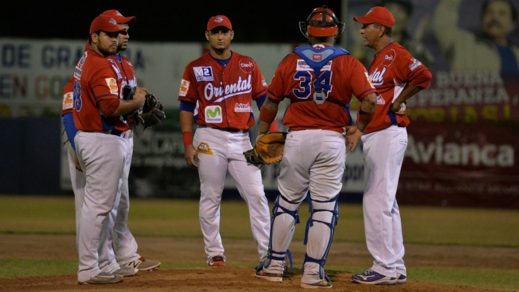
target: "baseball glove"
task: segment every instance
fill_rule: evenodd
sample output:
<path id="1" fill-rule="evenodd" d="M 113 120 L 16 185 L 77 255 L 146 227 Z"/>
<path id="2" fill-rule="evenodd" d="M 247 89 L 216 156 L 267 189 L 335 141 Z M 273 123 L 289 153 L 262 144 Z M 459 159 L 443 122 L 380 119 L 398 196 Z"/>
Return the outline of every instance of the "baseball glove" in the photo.
<path id="1" fill-rule="evenodd" d="M 282 159 L 285 141 L 287 133 L 283 132 L 271 132 L 271 133 L 260 135 L 256 141 L 254 148 L 248 151 L 244 152 L 245 157 L 248 163 L 255 165 L 259 167 L 265 164 L 274 164 L 280 162 Z"/>
<path id="2" fill-rule="evenodd" d="M 162 120 L 166 118 L 165 112 L 163 110 L 163 106 L 153 94 L 149 93 L 145 97 L 145 102 L 141 112 L 138 117 L 139 123 L 143 125 L 144 129 L 158 125 Z"/>

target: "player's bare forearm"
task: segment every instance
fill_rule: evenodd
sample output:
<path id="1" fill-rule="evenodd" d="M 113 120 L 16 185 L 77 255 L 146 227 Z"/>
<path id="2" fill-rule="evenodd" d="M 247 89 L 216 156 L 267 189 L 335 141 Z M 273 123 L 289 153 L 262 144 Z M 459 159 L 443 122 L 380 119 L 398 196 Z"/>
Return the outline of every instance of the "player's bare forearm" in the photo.
<path id="1" fill-rule="evenodd" d="M 145 100 L 145 96 L 147 92 L 144 88 L 138 87 L 135 91 L 135 93 L 132 98 L 133 99 L 125 100 L 120 100 L 119 105 L 115 111 L 109 116 L 119 116 L 130 113 L 136 110 L 144 105 Z"/>
<path id="2" fill-rule="evenodd" d="M 271 124 L 274 120 L 277 114 L 278 108 L 278 103 L 276 103 L 267 98 L 265 102 L 262 106 L 260 112 L 260 119 L 258 127 L 260 136 L 262 134 L 263 134 L 267 133 L 269 129 Z"/>
<path id="3" fill-rule="evenodd" d="M 193 112 L 187 111 L 180 111 L 180 124 L 181 132 L 192 132 L 193 122 L 193 116 L 194 116 Z"/>
<path id="4" fill-rule="evenodd" d="M 357 128 L 363 133 L 365 129 L 371 120 L 374 112 L 375 111 L 377 95 L 373 93 L 362 99 L 358 116 L 357 121 Z"/>
<path id="5" fill-rule="evenodd" d="M 354 151 L 357 146 L 359 140 L 362 135 L 362 132 L 358 129 L 356 125 L 351 125 L 353 126 L 349 126 L 345 127 L 345 134 L 346 142 L 347 152 L 351 152 Z"/>
<path id="6" fill-rule="evenodd" d="M 181 131 L 183 136 L 184 152 L 186 163 L 189 166 L 195 166 L 194 159 L 195 161 L 196 151 L 192 144 L 193 134 L 192 130 L 193 126 L 193 112 L 181 110 L 179 115 L 180 125 Z"/>
<path id="7" fill-rule="evenodd" d="M 395 113 L 400 113 L 403 108 L 404 112 L 406 107 L 401 105 L 404 103 L 410 98 L 416 94 L 424 88 L 410 84 L 409 83 L 395 100 L 393 103 L 391 107 L 391 111 Z"/>

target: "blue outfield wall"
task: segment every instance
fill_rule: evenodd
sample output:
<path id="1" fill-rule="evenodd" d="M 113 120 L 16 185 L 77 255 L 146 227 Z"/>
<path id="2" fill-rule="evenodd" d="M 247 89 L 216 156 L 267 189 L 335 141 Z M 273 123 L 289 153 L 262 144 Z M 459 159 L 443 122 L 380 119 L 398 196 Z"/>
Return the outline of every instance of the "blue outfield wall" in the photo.
<path id="1" fill-rule="evenodd" d="M 0 193 L 9 194 L 57 194 L 61 192 L 59 182 L 60 175 L 59 173 L 61 140 L 60 117 L 52 117 L 50 118 L 27 118 L 11 119 L 0 118 Z"/>

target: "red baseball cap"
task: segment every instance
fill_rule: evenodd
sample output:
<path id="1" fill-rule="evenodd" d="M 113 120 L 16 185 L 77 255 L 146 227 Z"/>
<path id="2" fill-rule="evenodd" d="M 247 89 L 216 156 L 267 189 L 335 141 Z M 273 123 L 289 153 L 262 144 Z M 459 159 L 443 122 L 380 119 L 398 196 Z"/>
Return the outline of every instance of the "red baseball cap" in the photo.
<path id="1" fill-rule="evenodd" d="M 368 10 L 368 12 L 363 16 L 357 16 L 353 17 L 353 20 L 359 23 L 364 24 L 368 24 L 375 23 L 380 24 L 386 27 L 391 28 L 395 23 L 395 19 L 391 12 L 387 8 L 380 6 L 375 6 Z"/>
<path id="2" fill-rule="evenodd" d="M 115 18 L 118 23 L 121 24 L 130 24 L 128 25 L 135 23 L 136 19 L 136 17 L 134 16 L 130 16 L 126 17 L 119 12 L 118 10 L 112 9 L 111 10 L 107 10 L 101 13 L 100 15 L 104 15 L 109 16 Z"/>
<path id="3" fill-rule="evenodd" d="M 207 29 L 208 31 L 213 29 L 217 27 L 224 27 L 230 30 L 232 30 L 232 26 L 231 22 L 227 16 L 223 15 L 221 15 L 211 16 L 207 24 Z"/>
<path id="4" fill-rule="evenodd" d="M 103 15 L 98 15 L 92 22 L 90 26 L 90 34 L 100 31 L 109 32 L 118 32 L 122 30 L 115 18 L 109 16 Z"/>

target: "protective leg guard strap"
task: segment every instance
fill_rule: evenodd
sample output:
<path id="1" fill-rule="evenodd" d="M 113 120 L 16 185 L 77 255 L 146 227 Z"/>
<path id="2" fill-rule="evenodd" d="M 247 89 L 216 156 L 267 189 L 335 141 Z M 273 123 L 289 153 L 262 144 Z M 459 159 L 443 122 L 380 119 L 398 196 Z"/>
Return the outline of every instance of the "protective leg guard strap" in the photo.
<path id="1" fill-rule="evenodd" d="M 308 235 L 308 229 L 312 226 L 314 222 L 318 222 L 322 223 L 326 225 L 331 229 L 332 235 L 335 229 L 338 219 L 339 214 L 338 211 L 338 205 L 337 198 L 338 200 L 338 195 L 333 198 L 327 201 L 318 201 L 314 200 L 309 197 L 309 209 L 310 217 L 307 222 L 305 233 L 304 244 L 307 245 Z M 320 220 L 314 219 L 314 214 L 320 212 L 332 212 L 331 222 L 327 222 Z"/>
<path id="2" fill-rule="evenodd" d="M 310 230 L 312 227 L 317 228 L 321 227 L 314 227 L 314 223 L 319 223 L 327 226 L 330 230 L 328 241 L 326 244 L 326 249 L 318 253 L 321 254 L 322 252 L 322 257 L 318 258 L 312 257 L 305 253 L 305 262 L 312 262 L 316 263 L 321 267 L 320 271 L 324 265 L 325 265 L 331 244 L 333 239 L 335 227 L 337 223 L 338 217 L 338 195 L 333 198 L 329 200 L 325 201 L 319 201 L 310 199 L 310 217 L 307 222 L 305 233 L 304 245 L 308 245 Z M 316 241 L 315 237 L 311 239 Z M 303 270 L 304 268 L 304 262 L 303 264 Z M 323 271 L 322 270 L 324 276 L 324 269 Z"/>
<path id="3" fill-rule="evenodd" d="M 301 202 L 297 203 L 291 202 L 285 199 L 281 195 L 277 197 L 273 207 L 272 214 L 272 221 L 274 221 L 276 217 L 284 213 L 286 213 L 294 217 L 295 223 L 295 224 L 299 224 L 298 208 Z"/>
<path id="4" fill-rule="evenodd" d="M 272 211 L 271 227 L 269 245 L 269 249 L 268 258 L 275 260 L 285 260 L 287 254 L 288 248 L 288 244 L 285 250 L 278 250 L 273 247 L 273 238 L 279 238 L 279 236 L 284 236 L 288 234 L 283 233 L 273 234 L 275 228 L 274 227 L 277 219 L 279 220 L 286 220 L 287 216 L 281 219 L 278 217 L 286 214 L 293 218 L 293 223 L 288 223 L 295 225 L 299 223 L 298 208 L 301 202 L 291 202 L 285 199 L 283 196 L 279 195 L 274 203 Z M 290 230 L 286 230 L 292 233 L 289 235 L 291 240 L 293 233 L 290 227 Z M 287 243 L 287 242 L 288 241 L 281 241 Z M 280 248 L 284 248 L 284 246 Z"/>

